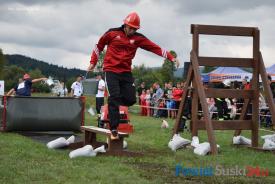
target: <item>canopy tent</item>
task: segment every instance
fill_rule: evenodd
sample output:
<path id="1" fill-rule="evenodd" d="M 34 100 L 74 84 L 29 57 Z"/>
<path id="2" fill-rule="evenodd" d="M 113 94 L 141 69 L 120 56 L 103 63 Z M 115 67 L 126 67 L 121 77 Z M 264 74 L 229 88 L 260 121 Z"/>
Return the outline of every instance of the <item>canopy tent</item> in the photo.
<path id="1" fill-rule="evenodd" d="M 271 75 L 275 75 L 275 64 L 273 64 L 273 65 L 269 67 L 266 69 L 267 73 Z"/>
<path id="2" fill-rule="evenodd" d="M 252 75 L 252 73 L 246 71 L 240 68 L 236 67 L 218 67 L 218 68 L 209 73 L 210 81 L 213 82 L 218 82 L 222 81 L 226 79 L 229 79 L 233 81 L 240 81 L 247 78 L 247 79 L 251 79 Z"/>
<path id="3" fill-rule="evenodd" d="M 272 81 L 275 82 L 275 64 L 273 64 L 273 65 L 267 68 L 266 70 L 268 74 L 272 77 Z"/>

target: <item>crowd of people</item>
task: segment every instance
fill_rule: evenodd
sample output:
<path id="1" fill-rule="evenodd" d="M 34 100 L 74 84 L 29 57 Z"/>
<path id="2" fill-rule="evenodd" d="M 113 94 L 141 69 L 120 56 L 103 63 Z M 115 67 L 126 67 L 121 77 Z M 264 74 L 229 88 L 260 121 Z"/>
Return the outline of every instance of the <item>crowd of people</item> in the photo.
<path id="1" fill-rule="evenodd" d="M 171 118 L 176 118 L 179 106 L 184 89 L 185 83 L 183 82 L 174 84 L 170 82 L 164 84 L 163 88 L 157 83 L 155 83 L 151 86 L 147 88 L 143 81 L 137 89 L 137 95 L 139 99 L 140 110 L 141 116 L 149 116 Z M 210 118 L 222 121 L 223 120 L 238 119 L 242 109 L 244 103 L 244 99 L 228 98 L 207 98 L 208 107 L 210 114 Z M 204 83 L 204 88 L 212 88 L 235 89 L 242 89 L 247 90 L 251 89 L 251 85 L 248 78 L 244 78 L 242 82 L 236 81 L 225 80 L 221 82 L 211 82 Z M 261 92 L 259 99 L 260 116 L 259 117 L 260 122 L 263 122 L 266 127 L 272 126 L 271 115 L 263 94 Z M 187 119 L 191 117 L 191 96 L 192 90 L 189 90 L 184 108 L 183 114 L 183 118 Z M 270 85 L 273 97 L 275 103 L 275 84 L 271 82 L 271 78 L 272 77 L 268 76 L 268 84 Z M 252 112 L 252 105 L 250 104 L 247 112 L 250 116 Z M 199 104 L 199 112 L 201 112 L 201 108 Z"/>
<path id="2" fill-rule="evenodd" d="M 145 84 L 143 81 L 140 86 L 137 89 L 137 94 L 139 98 L 139 105 L 141 105 L 141 115 L 146 116 L 162 117 L 166 117 L 175 118 L 177 113 L 177 108 L 178 110 L 181 98 L 181 97 L 183 93 L 183 88 L 185 84 L 184 82 L 179 82 L 175 84 L 174 86 L 172 82 L 169 82 L 164 84 L 164 88 L 161 87 L 159 83 L 154 83 L 151 87 L 147 88 L 146 89 Z"/>

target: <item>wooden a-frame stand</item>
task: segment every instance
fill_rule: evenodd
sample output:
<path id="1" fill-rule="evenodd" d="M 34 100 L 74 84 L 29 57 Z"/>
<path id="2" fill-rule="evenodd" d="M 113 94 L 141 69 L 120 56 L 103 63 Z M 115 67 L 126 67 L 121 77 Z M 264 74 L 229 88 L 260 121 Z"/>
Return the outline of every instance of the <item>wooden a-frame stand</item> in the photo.
<path id="1" fill-rule="evenodd" d="M 259 47 L 259 29 L 255 27 L 240 27 L 224 26 L 202 25 L 195 25 L 191 24 L 191 32 L 193 35 L 192 49 L 190 59 L 191 61 L 187 76 L 186 82 L 175 124 L 173 130 L 173 135 L 178 133 L 180 121 L 183 114 L 184 104 L 192 83 L 192 107 L 191 124 L 192 136 L 198 136 L 198 130 L 206 130 L 211 148 L 211 154 L 218 154 L 214 130 L 235 130 L 235 135 L 240 135 L 241 130 L 251 130 L 252 148 L 258 148 L 258 138 L 259 120 L 258 116 L 259 112 L 259 74 L 261 76 L 265 94 L 272 117 L 273 124 L 275 121 L 275 107 L 273 101 L 270 87 L 267 82 L 268 81 L 263 59 Z M 253 58 L 205 57 L 199 56 L 199 34 L 212 35 L 239 36 L 253 37 Z M 235 67 L 245 67 L 252 68 L 253 72 L 250 90 L 230 89 L 218 89 L 212 88 L 204 89 L 199 70 L 199 66 L 212 66 Z M 220 98 L 243 98 L 245 100 L 239 120 L 227 120 L 223 121 L 211 120 L 210 117 L 208 107 L 206 100 L 207 97 Z M 249 120 L 246 115 L 249 103 L 252 103 L 252 115 Z M 203 120 L 198 120 L 198 111 L 199 101 L 203 112 Z"/>

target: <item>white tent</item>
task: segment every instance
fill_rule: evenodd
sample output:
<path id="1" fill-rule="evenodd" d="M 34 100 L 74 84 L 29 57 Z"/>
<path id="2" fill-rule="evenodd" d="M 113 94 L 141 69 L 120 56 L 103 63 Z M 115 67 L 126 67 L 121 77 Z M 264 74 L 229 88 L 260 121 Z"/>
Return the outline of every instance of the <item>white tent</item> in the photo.
<path id="1" fill-rule="evenodd" d="M 252 77 L 252 73 L 246 71 L 240 68 L 236 67 L 219 67 L 213 71 L 209 73 L 210 79 L 210 81 L 222 81 L 226 79 L 229 79 L 233 81 L 240 81 L 246 78 L 248 78 L 250 80 Z"/>
<path id="2" fill-rule="evenodd" d="M 272 81 L 275 81 L 275 64 L 273 64 L 273 65 L 267 68 L 266 70 L 269 75 L 271 75 L 272 79 Z"/>

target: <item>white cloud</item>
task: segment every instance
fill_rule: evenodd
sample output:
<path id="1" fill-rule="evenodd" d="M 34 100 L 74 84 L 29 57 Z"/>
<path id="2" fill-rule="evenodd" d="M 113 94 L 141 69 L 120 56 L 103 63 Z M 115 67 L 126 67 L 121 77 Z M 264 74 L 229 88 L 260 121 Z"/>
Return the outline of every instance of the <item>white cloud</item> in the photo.
<path id="1" fill-rule="evenodd" d="M 126 1 L 97 0 L 67 1 L 63 0 L 59 1 L 38 1 L 30 0 L 18 1 L 14 0 L 10 1 L 0 1 L 0 47 L 8 54 L 22 54 L 48 62 L 69 67 L 86 68 L 90 58 L 90 53 L 96 43 L 102 34 L 110 28 L 120 26 L 124 17 L 131 11 L 137 11 L 141 18 L 141 27 L 140 32 L 167 50 L 176 50 L 182 63 L 189 60 L 189 55 L 191 47 L 190 23 L 203 24 L 232 25 L 239 26 L 256 26 L 260 28 L 261 32 L 261 48 L 265 62 L 267 66 L 274 64 L 274 56 L 272 51 L 275 49 L 275 22 L 274 1 L 259 1 L 255 0 L 233 1 L 220 0 L 206 1 L 179 1 L 158 1 L 154 0 Z M 209 36 L 202 40 L 201 45 L 201 50 L 210 55 L 245 57 L 249 56 L 251 45 L 251 41 L 243 40 L 236 40 L 232 41 L 224 36 L 221 40 Z M 138 50 L 136 58 L 133 61 L 134 66 L 143 63 L 147 66 L 161 66 L 163 59 L 150 53 L 144 51 Z"/>

